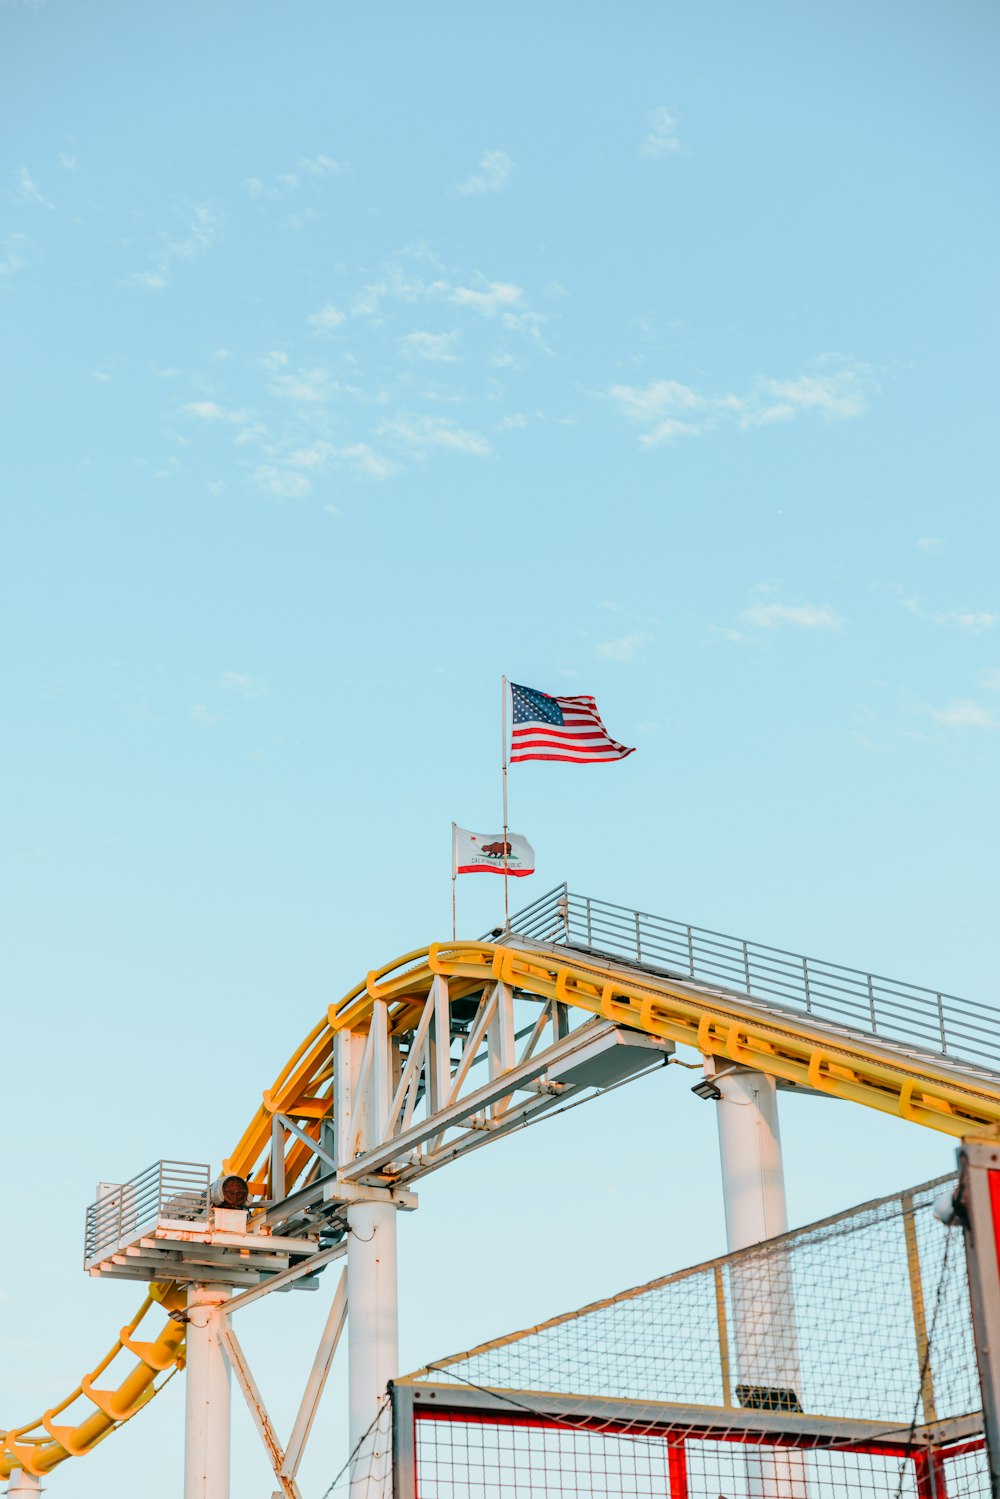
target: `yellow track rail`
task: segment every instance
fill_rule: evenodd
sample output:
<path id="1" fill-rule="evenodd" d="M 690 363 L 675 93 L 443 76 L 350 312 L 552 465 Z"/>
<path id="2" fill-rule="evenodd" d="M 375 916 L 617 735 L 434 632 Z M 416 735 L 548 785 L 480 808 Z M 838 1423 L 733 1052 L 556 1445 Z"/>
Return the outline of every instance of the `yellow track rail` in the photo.
<path id="1" fill-rule="evenodd" d="M 480 943 L 449 943 L 415 951 L 369 974 L 312 1029 L 275 1079 L 223 1169 L 248 1177 L 254 1196 L 267 1197 L 272 1115 L 277 1112 L 296 1118 L 305 1132 L 318 1138 L 320 1122 L 332 1109 L 332 1040 L 337 1029 L 366 1027 L 374 999 L 388 1000 L 393 1034 L 413 1030 L 436 974 L 449 978 L 452 997 L 474 992 L 493 979 L 732 1062 L 751 1066 L 775 1077 L 957 1137 L 1000 1133 L 1000 1077 L 921 1055 L 911 1057 L 881 1041 L 836 1026 L 764 1007 L 724 992 L 632 971 L 566 950 L 519 948 Z M 169 1317 L 150 1342 L 135 1337 L 140 1324 L 155 1307 L 177 1313 L 186 1301 L 183 1286 L 155 1284 L 110 1351 L 66 1398 L 36 1419 L 0 1434 L 0 1477 L 20 1467 L 40 1477 L 68 1457 L 84 1455 L 147 1403 L 184 1360 L 184 1323 Z M 285 1183 L 289 1192 L 312 1164 L 308 1147 L 293 1137 L 286 1148 Z M 120 1359 L 123 1373 L 116 1385 L 108 1369 Z"/>

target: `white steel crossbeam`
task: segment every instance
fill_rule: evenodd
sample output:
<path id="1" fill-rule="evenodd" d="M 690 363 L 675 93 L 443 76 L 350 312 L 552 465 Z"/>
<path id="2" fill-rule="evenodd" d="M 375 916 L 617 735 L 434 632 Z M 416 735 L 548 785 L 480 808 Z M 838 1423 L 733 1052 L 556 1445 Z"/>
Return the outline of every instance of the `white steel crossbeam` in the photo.
<path id="1" fill-rule="evenodd" d="M 342 1271 L 326 1323 L 286 1449 L 281 1474 L 291 1480 L 296 1476 L 335 1354 L 344 1328 L 348 1312 L 347 1289 L 347 1272 Z"/>
<path id="2" fill-rule="evenodd" d="M 232 1328 L 225 1324 L 220 1334 L 229 1362 L 246 1400 L 252 1418 L 267 1452 L 282 1495 L 287 1499 L 301 1499 L 301 1493 L 293 1477 L 286 1476 L 282 1471 L 285 1460 L 285 1453 L 277 1436 L 242 1349 Z"/>
<path id="3" fill-rule="evenodd" d="M 574 1078 L 572 1064 L 578 1054 L 590 1061 L 597 1043 L 617 1044 L 622 1033 L 610 1021 L 590 1020 L 561 1040 L 504 1069 L 501 1061 L 513 1051 L 513 1030 L 495 1032 L 490 1044 L 490 1029 L 501 1008 L 503 986 L 496 986 L 481 1004 L 464 1049 L 461 1061 L 452 1078 L 449 1102 L 407 1128 L 389 1136 L 341 1165 L 338 1175 L 343 1182 L 359 1182 L 392 1168 L 392 1175 L 399 1181 L 432 1168 L 439 1152 L 444 1160 L 481 1141 L 470 1137 L 505 1132 L 511 1100 L 518 1089 L 538 1095 L 516 1111 L 518 1118 L 510 1123 L 523 1123 L 525 1116 L 551 1107 L 557 1097 L 592 1085 L 583 1073 Z M 462 1096 L 461 1089 L 482 1043 L 490 1045 L 489 1055 L 495 1070 L 490 1080 Z M 634 1044 L 645 1052 L 638 1065 L 653 1065 L 662 1059 L 663 1051 L 637 1035 Z M 442 1143 L 446 1131 L 464 1125 L 470 1134 Z M 566 1083 L 557 1081 L 560 1071 L 570 1074 Z M 429 1143 L 426 1154 L 413 1155 Z M 537 1041 L 534 1030 L 529 1045 Z"/>

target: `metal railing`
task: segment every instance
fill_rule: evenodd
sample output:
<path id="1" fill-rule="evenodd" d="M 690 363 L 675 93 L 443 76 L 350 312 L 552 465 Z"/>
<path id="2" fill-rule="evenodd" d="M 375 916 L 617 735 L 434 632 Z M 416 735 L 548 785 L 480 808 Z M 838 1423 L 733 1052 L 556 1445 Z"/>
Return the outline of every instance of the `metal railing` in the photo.
<path id="1" fill-rule="evenodd" d="M 135 1237 L 140 1230 L 164 1217 L 187 1222 L 208 1221 L 210 1170 L 208 1165 L 161 1160 L 125 1184 L 104 1184 L 97 1201 L 87 1208 L 86 1216 L 84 1265 Z"/>
<path id="2" fill-rule="evenodd" d="M 820 960 L 577 894 L 562 884 L 511 917 L 511 932 L 531 940 L 560 944 L 626 959 L 674 977 L 717 987 L 825 1020 L 830 1020 L 886 1042 L 921 1048 L 938 1056 L 1000 1073 L 1000 1010 L 947 993 Z"/>

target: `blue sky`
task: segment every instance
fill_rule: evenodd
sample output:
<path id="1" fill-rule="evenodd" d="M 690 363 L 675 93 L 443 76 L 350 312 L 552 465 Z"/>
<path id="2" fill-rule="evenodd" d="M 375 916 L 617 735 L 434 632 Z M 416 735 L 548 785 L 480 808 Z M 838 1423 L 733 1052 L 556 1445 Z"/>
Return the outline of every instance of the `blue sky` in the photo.
<path id="1" fill-rule="evenodd" d="M 7 1245 L 4 1420 L 35 1413 L 76 1379 L 128 1313 L 128 1294 L 82 1281 L 76 1257 L 83 1210 L 98 1177 L 122 1178 L 160 1156 L 218 1160 L 313 1017 L 369 967 L 450 930 L 449 823 L 492 831 L 499 815 L 499 677 L 596 696 L 611 733 L 639 751 L 614 767 L 515 767 L 510 818 L 539 854 L 524 900 L 556 884 L 988 1000 L 994 995 L 1000 620 L 995 458 L 997 13 L 989 4 L 551 5 L 121 4 L 1 3 L 0 295 L 5 381 L 6 808 L 7 1188 L 14 1214 L 36 1219 L 39 1180 L 51 1185 L 46 1241 L 27 1267 Z M 712 1112 L 671 1080 L 628 1089 L 429 1181 L 404 1232 L 403 1358 L 406 1366 L 722 1249 Z M 794 1098 L 783 1111 L 794 1222 L 948 1168 L 947 1141 L 826 1103 Z M 144 1457 L 180 1436 L 179 1390 L 52 1487 L 83 1497 L 135 1486 Z M 284 1297 L 255 1324 L 267 1360 L 316 1314 Z M 501 909 L 500 881 L 464 880 L 459 924 L 477 934 Z M 345 1425 L 333 1400 L 309 1480 L 319 1491 L 340 1460 Z M 177 1492 L 176 1453 L 141 1484 L 151 1499 Z M 267 1482 L 246 1431 L 245 1483 Z"/>

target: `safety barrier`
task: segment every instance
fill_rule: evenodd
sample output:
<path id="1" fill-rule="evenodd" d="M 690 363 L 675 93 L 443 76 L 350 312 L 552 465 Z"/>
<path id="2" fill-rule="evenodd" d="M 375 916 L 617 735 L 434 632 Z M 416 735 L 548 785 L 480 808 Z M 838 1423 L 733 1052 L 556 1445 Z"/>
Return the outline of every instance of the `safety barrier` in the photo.
<path id="1" fill-rule="evenodd" d="M 511 930 L 524 938 L 623 957 L 647 968 L 660 966 L 666 973 L 742 993 L 820 1018 L 833 1020 L 869 1034 L 925 1048 L 944 1057 L 957 1057 L 1000 1070 L 1000 1015 L 996 1009 L 958 996 L 773 947 L 570 892 L 565 884 L 550 891 L 512 917 Z"/>
<path id="2" fill-rule="evenodd" d="M 493 1499 L 497 1496 L 619 1495 L 626 1499 L 708 1499 L 751 1492 L 772 1499 L 882 1499 L 989 1496 L 979 1385 L 968 1307 L 968 1283 L 960 1229 L 946 1229 L 933 1215 L 933 1201 L 952 1179 L 942 1178 L 619 1294 L 432 1364 L 393 1383 L 392 1472 L 384 1433 L 367 1454 L 368 1499 L 434 1494 L 439 1499 Z"/>

